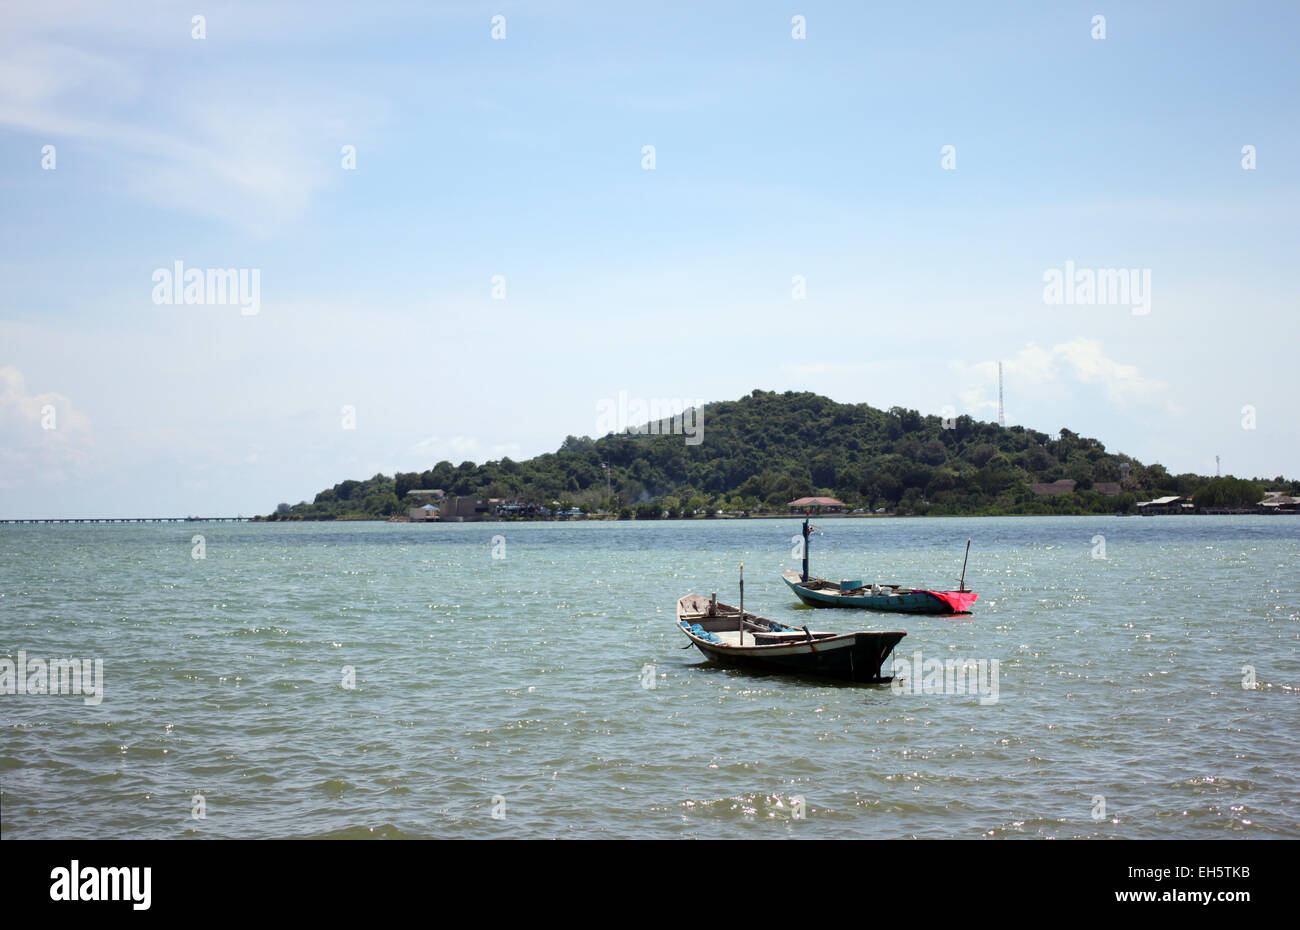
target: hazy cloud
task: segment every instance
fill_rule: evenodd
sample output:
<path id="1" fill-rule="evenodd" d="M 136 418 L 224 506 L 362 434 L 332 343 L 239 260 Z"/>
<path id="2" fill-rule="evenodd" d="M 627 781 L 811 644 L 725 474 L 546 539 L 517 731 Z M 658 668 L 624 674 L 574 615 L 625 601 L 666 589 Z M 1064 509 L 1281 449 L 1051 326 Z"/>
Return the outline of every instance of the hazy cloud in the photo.
<path id="1" fill-rule="evenodd" d="M 449 437 L 431 436 L 412 445 L 409 451 L 427 457 L 430 463 L 424 467 L 431 467 L 435 462 L 445 460 L 457 464 L 463 461 L 472 461 L 480 463 L 500 459 L 507 456 L 516 457 L 520 455 L 520 446 L 516 443 L 485 443 L 476 438 L 457 435 Z"/>
<path id="2" fill-rule="evenodd" d="M 1031 342 L 1010 359 L 1003 362 L 1004 380 L 1015 382 L 1017 390 L 1074 384 L 1101 385 L 1109 401 L 1120 407 L 1141 404 L 1160 407 L 1170 412 L 1182 412 L 1169 395 L 1169 384 L 1142 375 L 1137 366 L 1122 363 L 1105 355 L 1100 341 L 1081 337 L 1046 349 Z M 967 410 L 977 413 L 996 412 L 998 364 L 995 360 L 971 364 L 953 363 L 965 386 L 959 395 Z"/>
<path id="3" fill-rule="evenodd" d="M 210 40 L 192 40 L 186 31 L 149 50 L 120 48 L 111 53 L 91 52 L 69 42 L 52 42 L 20 29 L 0 42 L 0 126 L 36 136 L 42 143 L 82 143 L 98 157 L 108 157 L 131 195 L 164 208 L 217 218 L 247 231 L 264 234 L 302 215 L 316 193 L 339 180 L 341 144 L 357 142 L 388 115 L 386 102 L 364 98 L 354 90 L 272 78 L 247 67 L 212 66 Z M 156 74 L 169 58 L 178 65 L 164 81 Z"/>
<path id="4" fill-rule="evenodd" d="M 84 478 L 87 470 L 91 443 L 90 422 L 83 413 L 74 408 L 67 396 L 52 392 L 30 395 L 26 393 L 25 378 L 16 367 L 0 366 L 0 488 L 13 488 L 43 484 L 57 484 Z"/>

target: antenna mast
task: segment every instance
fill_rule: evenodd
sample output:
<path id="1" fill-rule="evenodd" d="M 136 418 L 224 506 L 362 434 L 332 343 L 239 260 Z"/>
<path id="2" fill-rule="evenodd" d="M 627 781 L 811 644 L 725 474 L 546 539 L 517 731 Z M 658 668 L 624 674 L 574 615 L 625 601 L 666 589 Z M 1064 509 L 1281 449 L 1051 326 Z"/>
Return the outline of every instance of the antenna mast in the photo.
<path id="1" fill-rule="evenodd" d="M 1005 418 L 1003 400 L 1003 363 L 999 360 L 998 367 L 998 418 L 999 426 L 1005 427 Z"/>

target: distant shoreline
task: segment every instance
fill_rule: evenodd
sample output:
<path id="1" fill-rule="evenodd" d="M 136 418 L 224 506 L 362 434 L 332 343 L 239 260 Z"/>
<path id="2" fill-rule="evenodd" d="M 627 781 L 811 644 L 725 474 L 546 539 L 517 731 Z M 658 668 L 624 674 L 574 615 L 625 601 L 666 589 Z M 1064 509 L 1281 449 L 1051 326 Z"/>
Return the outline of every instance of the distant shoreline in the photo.
<path id="1" fill-rule="evenodd" d="M 251 517 L 248 522 L 267 523 L 319 523 L 364 522 L 423 525 L 431 524 L 480 523 L 486 524 L 644 522 L 651 523 L 753 520 L 803 519 L 805 514 L 786 514 L 762 513 L 666 518 L 620 518 L 615 515 L 556 518 L 501 518 L 485 520 L 442 521 L 438 520 L 416 521 L 402 518 L 376 517 L 298 518 L 287 519 L 263 517 Z M 1271 512 L 1245 511 L 1232 513 L 1217 511 L 1189 514 L 1167 513 L 1142 514 L 1113 512 L 1049 513 L 903 514 L 810 514 L 809 518 L 822 520 L 859 519 L 918 519 L 1019 517 L 1041 519 L 1072 517 L 1141 517 L 1146 518 L 1192 516 L 1255 516 L 1268 517 L 1296 515 L 1288 512 Z"/>
<path id="2" fill-rule="evenodd" d="M 136 518 L 101 517 L 55 518 L 0 518 L 0 524 L 94 524 L 233 523 L 397 523 L 416 524 L 495 523 L 516 523 L 699 522 L 715 520 L 754 520 L 803 519 L 803 514 L 756 513 L 664 518 L 620 518 L 614 515 L 556 518 L 528 518 L 510 517 L 485 520 L 443 521 L 438 520 L 414 521 L 402 518 L 363 516 L 347 516 L 320 518 L 254 516 L 248 517 L 170 517 Z M 1027 518 L 1096 517 L 1258 516 L 1265 517 L 1298 516 L 1294 511 L 1242 511 L 1232 512 L 1217 509 L 1193 514 L 1165 513 L 1141 514 L 1116 512 L 1036 513 L 910 514 L 812 514 L 807 516 L 818 520 L 863 519 L 918 519 L 1023 517 Z"/>

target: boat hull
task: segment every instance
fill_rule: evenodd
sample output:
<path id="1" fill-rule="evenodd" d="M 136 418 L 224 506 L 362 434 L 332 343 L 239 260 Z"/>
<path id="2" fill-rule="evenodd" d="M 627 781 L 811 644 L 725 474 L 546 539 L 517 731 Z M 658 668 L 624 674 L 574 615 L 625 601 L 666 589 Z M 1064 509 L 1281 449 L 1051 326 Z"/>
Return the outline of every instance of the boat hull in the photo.
<path id="1" fill-rule="evenodd" d="M 892 675 L 883 674 L 885 661 L 896 645 L 907 634 L 900 632 L 848 634 L 840 639 L 849 641 L 823 640 L 796 647 L 756 647 L 751 650 L 740 647 L 717 646 L 696 641 L 696 645 L 702 654 L 717 664 L 776 673 L 812 675 L 857 683 L 887 684 L 892 680 Z"/>
<path id="2" fill-rule="evenodd" d="M 967 609 L 978 597 L 972 592 L 935 592 L 914 590 L 885 595 L 845 595 L 804 585 L 798 573 L 786 570 L 781 577 L 802 602 L 813 607 L 832 607 L 865 609 L 885 612 L 941 614 L 970 613 Z M 826 584 L 820 578 L 814 580 Z"/>

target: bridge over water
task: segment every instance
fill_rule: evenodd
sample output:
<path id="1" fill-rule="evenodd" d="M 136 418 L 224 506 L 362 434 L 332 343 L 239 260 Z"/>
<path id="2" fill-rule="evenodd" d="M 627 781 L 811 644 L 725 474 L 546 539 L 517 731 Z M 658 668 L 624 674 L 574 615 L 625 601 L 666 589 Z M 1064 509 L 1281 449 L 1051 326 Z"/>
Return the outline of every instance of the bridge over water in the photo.
<path id="1" fill-rule="evenodd" d="M 102 518 L 0 518 L 0 524 L 59 524 L 82 523 L 168 523 L 191 522 L 248 522 L 251 518 L 242 516 L 226 517 L 160 517 Z"/>

